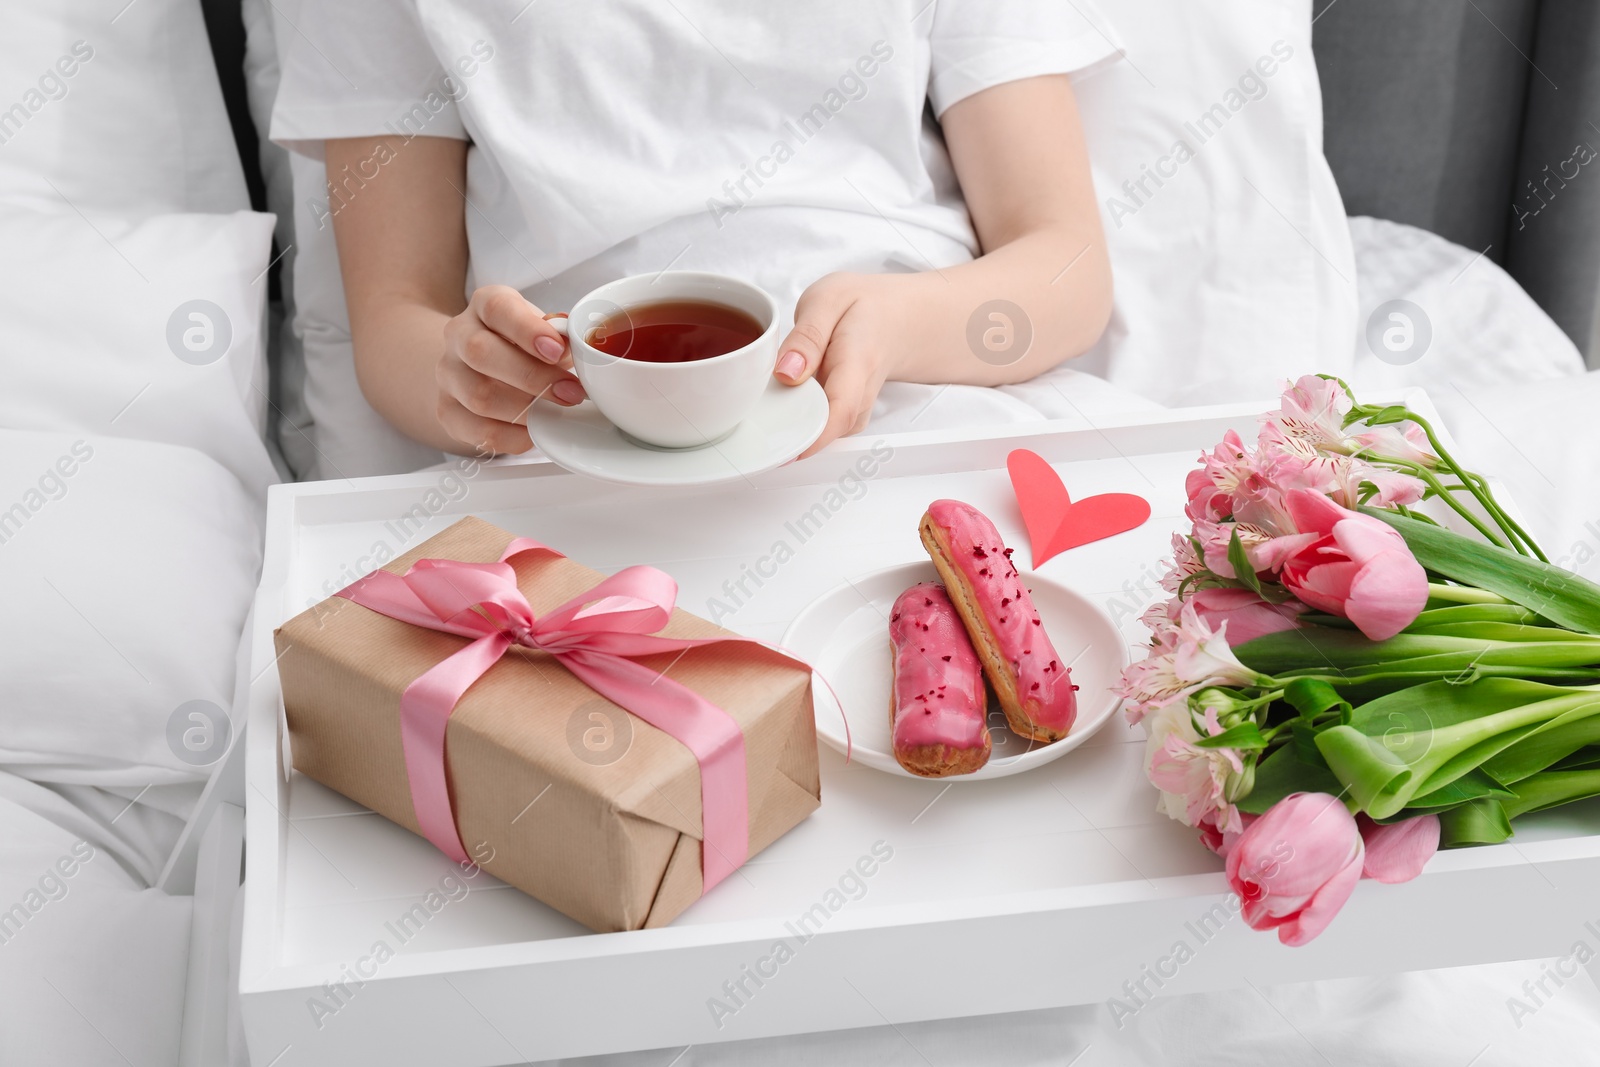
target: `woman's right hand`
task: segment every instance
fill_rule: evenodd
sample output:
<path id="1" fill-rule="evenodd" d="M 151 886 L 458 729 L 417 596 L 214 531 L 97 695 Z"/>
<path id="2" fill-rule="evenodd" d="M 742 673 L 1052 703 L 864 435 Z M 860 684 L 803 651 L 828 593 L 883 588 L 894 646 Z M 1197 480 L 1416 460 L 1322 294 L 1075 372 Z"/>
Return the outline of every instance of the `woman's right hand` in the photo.
<path id="1" fill-rule="evenodd" d="M 523 453 L 532 446 L 524 421 L 531 404 L 544 400 L 571 407 L 586 398 L 581 385 L 570 372 L 571 359 L 566 340 L 545 318 L 543 312 L 510 286 L 490 285 L 475 290 L 465 311 L 447 321 L 444 331 L 445 351 L 435 368 L 439 394 L 437 417 L 446 434 L 479 453 Z"/>

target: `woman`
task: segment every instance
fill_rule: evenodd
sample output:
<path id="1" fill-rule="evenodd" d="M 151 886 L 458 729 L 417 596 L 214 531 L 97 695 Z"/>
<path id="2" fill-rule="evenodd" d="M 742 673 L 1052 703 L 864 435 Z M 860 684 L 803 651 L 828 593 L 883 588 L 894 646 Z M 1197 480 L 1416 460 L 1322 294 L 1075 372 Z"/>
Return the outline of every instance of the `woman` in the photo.
<path id="1" fill-rule="evenodd" d="M 743 5 L 721 0 L 620 0 L 610 3 L 343 0 L 303 13 L 274 114 L 274 137 L 325 157 L 330 195 L 307 208 L 336 234 L 360 385 L 371 405 L 410 437 L 452 452 L 522 452 L 531 446 L 523 421 L 531 404 L 582 402 L 564 339 L 543 318 L 618 276 L 677 268 L 732 273 L 768 288 L 793 315 L 774 373 L 786 384 L 817 377 L 829 398 L 829 421 L 808 453 L 864 426 L 885 380 L 993 385 L 1025 380 L 1087 350 L 1101 334 L 1111 309 L 1110 270 L 1069 75 L 1118 55 L 1089 5 L 1030 0 L 823 0 L 807 5 Z"/>

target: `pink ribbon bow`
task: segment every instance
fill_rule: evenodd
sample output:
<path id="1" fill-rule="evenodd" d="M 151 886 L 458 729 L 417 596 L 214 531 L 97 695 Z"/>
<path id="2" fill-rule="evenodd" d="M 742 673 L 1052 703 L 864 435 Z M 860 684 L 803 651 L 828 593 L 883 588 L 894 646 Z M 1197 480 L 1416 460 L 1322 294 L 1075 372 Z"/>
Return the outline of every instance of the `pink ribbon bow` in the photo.
<path id="1" fill-rule="evenodd" d="M 597 693 L 688 746 L 698 762 L 701 776 L 703 891 L 708 891 L 745 861 L 749 847 L 746 761 L 743 734 L 734 718 L 693 691 L 630 658 L 734 641 L 769 646 L 747 638 L 670 639 L 654 635 L 667 623 L 678 591 L 673 578 L 650 566 L 630 566 L 539 618 L 518 587 L 510 560 L 529 551 L 562 554 L 529 538 L 512 539 L 498 563 L 475 564 L 443 559 L 420 559 L 403 576 L 379 569 L 335 594 L 401 622 L 475 639 L 408 685 L 400 700 L 402 740 L 413 805 L 424 837 L 457 862 L 469 862 L 455 824 L 446 778 L 445 743 L 447 720 L 465 692 L 514 644 L 547 652 Z"/>

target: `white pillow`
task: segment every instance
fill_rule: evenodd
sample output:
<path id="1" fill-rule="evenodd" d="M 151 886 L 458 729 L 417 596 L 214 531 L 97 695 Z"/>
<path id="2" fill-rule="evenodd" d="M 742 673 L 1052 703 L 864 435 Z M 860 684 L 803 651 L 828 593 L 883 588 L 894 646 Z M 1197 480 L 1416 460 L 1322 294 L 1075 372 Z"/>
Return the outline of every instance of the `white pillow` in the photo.
<path id="1" fill-rule="evenodd" d="M 168 215 L 133 223 L 101 217 L 93 221 L 65 208 L 51 212 L 0 210 L 0 382 L 0 427 L 69 431 L 82 435 L 126 437 L 190 446 L 214 458 L 262 498 L 274 475 L 260 435 L 267 398 L 261 335 L 272 216 L 245 212 L 228 215 Z"/>
<path id="2" fill-rule="evenodd" d="M 249 207 L 243 172 L 227 119 L 200 5 L 193 0 L 51 0 L 47 3 L 8 3 L 0 44 L 0 199 L 11 203 L 134 217 L 181 211 L 226 212 Z"/>
<path id="3" fill-rule="evenodd" d="M 1276 380 L 1316 371 L 1338 372 L 1350 365 L 1357 298 L 1354 264 L 1343 205 L 1322 152 L 1322 99 L 1311 46 L 1310 0 L 1119 0 L 1101 6 L 1126 48 L 1124 59 L 1076 83 L 1114 271 L 1115 313 L 1106 335 L 1093 351 L 1068 367 L 1097 374 L 1156 401 L 1173 405 L 1219 402 L 1270 392 Z M 1012 392 L 1054 417 L 1070 415 L 1047 375 Z M 1193 155 L 1173 149 L 1183 141 Z"/>
<path id="4" fill-rule="evenodd" d="M 8 612 L 0 628 L 0 677 L 6 678 L 4 707 L 0 714 L 0 768 L 32 779 L 104 786 L 133 786 L 199 780 L 216 757 L 222 723 L 192 719 L 184 706 L 204 714 L 233 705 L 236 649 L 257 579 L 260 557 L 259 497 L 217 463 L 195 449 L 81 433 L 0 430 L 0 587 L 7 591 Z"/>

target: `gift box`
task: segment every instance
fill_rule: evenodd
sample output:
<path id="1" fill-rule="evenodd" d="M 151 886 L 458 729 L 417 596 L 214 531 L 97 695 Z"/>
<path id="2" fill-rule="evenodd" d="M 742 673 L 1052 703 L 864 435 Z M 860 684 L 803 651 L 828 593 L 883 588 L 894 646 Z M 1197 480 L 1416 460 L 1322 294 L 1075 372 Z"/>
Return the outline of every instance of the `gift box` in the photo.
<path id="1" fill-rule="evenodd" d="M 674 583 L 654 568 L 631 567 L 609 579 L 546 547 L 469 517 L 276 630 L 275 641 L 294 768 L 425 838 L 462 864 L 474 864 L 598 932 L 664 926 L 741 863 L 804 819 L 819 804 L 820 791 L 809 666 L 671 606 Z"/>

